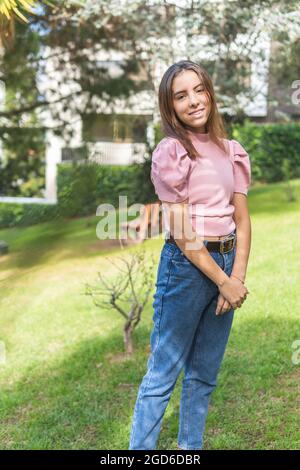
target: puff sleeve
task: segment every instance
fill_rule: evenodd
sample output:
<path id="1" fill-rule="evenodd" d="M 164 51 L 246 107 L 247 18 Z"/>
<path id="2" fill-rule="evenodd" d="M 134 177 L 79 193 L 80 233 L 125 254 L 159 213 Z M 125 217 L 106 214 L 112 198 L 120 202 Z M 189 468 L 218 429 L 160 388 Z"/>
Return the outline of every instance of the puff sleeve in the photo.
<path id="1" fill-rule="evenodd" d="M 251 166 L 249 156 L 247 152 L 239 142 L 235 140 L 231 140 L 231 144 L 233 148 L 233 161 L 234 183 L 234 192 L 238 192 L 247 195 L 249 187 L 251 183 Z"/>
<path id="2" fill-rule="evenodd" d="M 152 155 L 151 172 L 151 180 L 154 186 L 156 194 L 160 200 L 173 203 L 181 202 L 188 198 L 188 178 L 191 165 L 191 161 L 186 150 L 183 146 L 177 139 L 166 137 L 160 141 L 160 142 L 154 150 Z"/>

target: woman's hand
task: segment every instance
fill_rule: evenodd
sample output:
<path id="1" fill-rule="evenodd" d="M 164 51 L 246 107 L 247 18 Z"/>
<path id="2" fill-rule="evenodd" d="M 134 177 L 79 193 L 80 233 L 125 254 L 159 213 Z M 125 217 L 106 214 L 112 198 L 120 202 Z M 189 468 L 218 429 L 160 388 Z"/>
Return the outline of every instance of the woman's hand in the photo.
<path id="1" fill-rule="evenodd" d="M 231 309 L 232 307 L 230 303 L 225 299 L 221 293 L 220 293 L 218 297 L 216 312 L 215 311 L 216 315 L 221 315 L 225 313 Z"/>
<path id="2" fill-rule="evenodd" d="M 218 297 L 216 312 L 216 315 L 221 315 L 227 312 L 233 308 L 232 306 L 224 296 L 220 293 Z M 240 305 L 235 307 L 235 308 L 239 308 L 246 299 L 246 296 L 242 301 Z M 236 279 L 238 279 L 234 276 L 231 277 L 233 277 Z M 243 284 L 244 284 L 242 281 L 240 282 Z"/>

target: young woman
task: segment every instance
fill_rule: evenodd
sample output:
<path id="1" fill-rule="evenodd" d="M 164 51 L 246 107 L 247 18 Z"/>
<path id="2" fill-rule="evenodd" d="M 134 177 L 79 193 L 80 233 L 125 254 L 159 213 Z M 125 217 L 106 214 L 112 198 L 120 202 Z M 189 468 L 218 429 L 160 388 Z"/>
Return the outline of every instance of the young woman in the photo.
<path id="1" fill-rule="evenodd" d="M 160 257 L 153 306 L 154 310 L 153 319 L 154 325 L 150 339 L 152 353 L 148 359 L 147 370 L 140 386 L 133 415 L 129 449 L 155 449 L 164 413 L 180 372 L 184 370 L 182 385 L 178 439 L 178 449 L 201 449 L 210 396 L 216 386 L 218 373 L 224 354 L 233 319 L 234 309 L 241 307 L 249 292 L 244 284 L 251 243 L 251 227 L 247 204 L 247 194 L 251 179 L 249 155 L 236 140 L 227 141 L 221 117 L 218 111 L 212 82 L 207 72 L 196 63 L 185 60 L 176 63 L 169 67 L 162 78 L 159 89 L 159 100 L 160 112 L 165 135 L 153 152 L 151 178 L 158 196 L 162 202 L 167 216 L 164 221 L 167 233 Z"/>

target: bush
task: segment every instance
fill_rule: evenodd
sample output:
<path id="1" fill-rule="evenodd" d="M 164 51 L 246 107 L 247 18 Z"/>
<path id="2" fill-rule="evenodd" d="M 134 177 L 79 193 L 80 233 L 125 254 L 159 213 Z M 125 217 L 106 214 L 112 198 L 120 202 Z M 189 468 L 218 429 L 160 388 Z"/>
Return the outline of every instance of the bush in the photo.
<path id="1" fill-rule="evenodd" d="M 24 128 L 16 127 L 6 128 L 0 127 L 0 138 L 3 148 L 3 154 L 0 160 L 0 195 L 18 197 L 16 196 L 30 197 L 34 196 L 39 197 L 43 197 L 43 189 L 45 185 L 45 132 L 43 128 Z"/>
<path id="2" fill-rule="evenodd" d="M 17 226 L 28 226 L 47 221 L 59 218 L 60 216 L 57 205 L 36 204 L 6 203 L 0 203 L 0 228 L 10 227 Z"/>
<path id="3" fill-rule="evenodd" d="M 97 169 L 92 165 L 87 164 L 77 165 L 60 164 L 58 167 L 58 176 L 57 180 L 58 194 L 58 204 L 60 213 L 64 216 L 86 215 L 92 213 L 96 204 L 97 173 Z"/>
<path id="4" fill-rule="evenodd" d="M 113 205 L 117 208 L 119 204 L 119 196 L 127 196 L 127 202 L 128 206 L 137 202 L 144 203 L 151 194 L 149 173 L 150 171 L 149 162 L 146 160 L 144 164 L 135 164 L 127 166 L 119 165 L 99 165 L 95 163 L 79 164 L 69 164 L 65 163 L 58 166 L 58 180 L 57 178 L 59 212 L 63 216 L 75 216 L 91 214 L 95 214 L 97 206 L 102 203 L 108 203 Z M 157 199 L 153 192 L 152 198 Z M 141 197 L 146 195 L 146 199 Z"/>
<path id="5" fill-rule="evenodd" d="M 128 206 L 136 202 L 147 203 L 152 191 L 152 200 L 158 200 L 152 189 L 152 184 L 149 177 L 150 167 L 149 160 L 142 164 L 135 164 L 127 166 L 108 165 L 102 166 L 95 163 L 79 164 L 73 164 L 63 163 L 58 165 L 57 187 L 58 191 L 58 204 L 54 205 L 38 204 L 0 203 L 0 227 L 25 226 L 55 219 L 61 217 L 70 217 L 96 214 L 97 206 L 102 203 L 109 203 L 118 208 L 119 204 L 119 195 L 127 196 L 127 202 Z"/>
<path id="6" fill-rule="evenodd" d="M 248 121 L 242 126 L 235 126 L 233 130 L 233 138 L 239 141 L 245 148 L 250 156 L 252 171 L 252 180 L 269 183 L 282 181 L 285 179 L 284 164 L 284 159 L 288 160 L 291 169 L 290 178 L 296 178 L 300 177 L 300 125 L 297 123 L 281 124 L 263 124 L 259 125 Z"/>

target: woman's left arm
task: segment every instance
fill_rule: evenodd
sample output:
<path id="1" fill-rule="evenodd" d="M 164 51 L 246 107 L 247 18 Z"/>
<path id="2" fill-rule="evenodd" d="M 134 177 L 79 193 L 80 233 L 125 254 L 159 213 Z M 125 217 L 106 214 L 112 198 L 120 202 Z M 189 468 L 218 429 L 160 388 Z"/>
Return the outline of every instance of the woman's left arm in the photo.
<path id="1" fill-rule="evenodd" d="M 236 192 L 233 197 L 232 203 L 235 208 L 233 216 L 236 226 L 236 254 L 234 263 L 231 275 L 237 277 L 243 281 L 245 281 L 247 268 L 251 245 L 251 222 L 249 214 L 247 197 L 245 194 Z"/>

